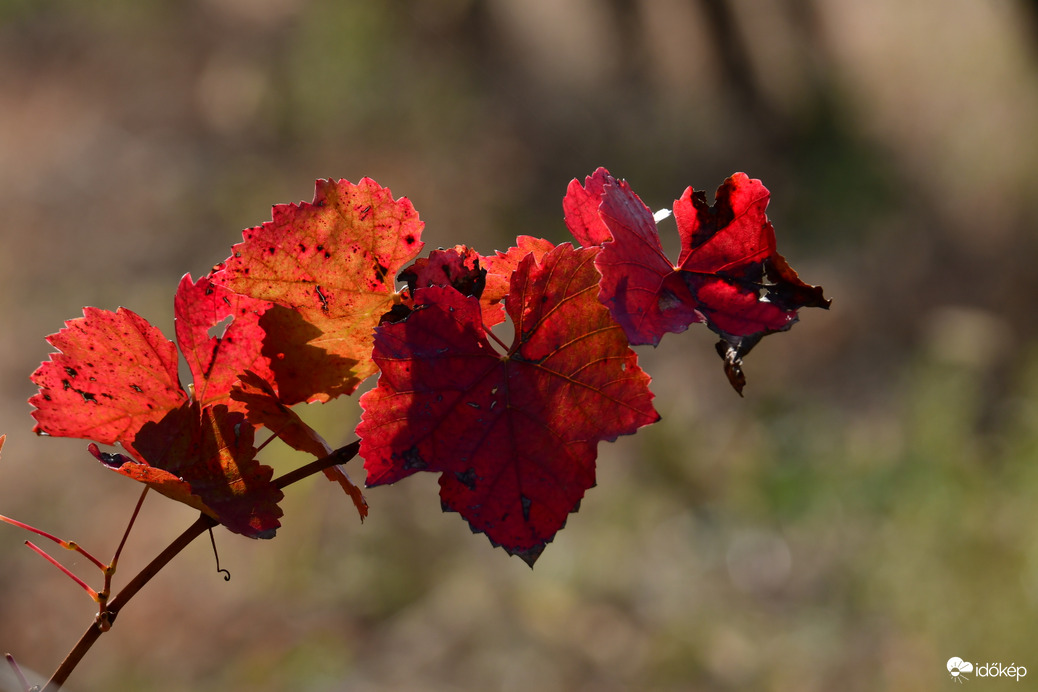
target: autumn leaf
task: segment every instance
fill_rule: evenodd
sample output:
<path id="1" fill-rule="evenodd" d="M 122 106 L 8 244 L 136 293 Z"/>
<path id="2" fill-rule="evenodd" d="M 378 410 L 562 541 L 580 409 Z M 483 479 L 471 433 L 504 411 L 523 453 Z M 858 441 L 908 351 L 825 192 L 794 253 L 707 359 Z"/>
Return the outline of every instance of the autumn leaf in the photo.
<path id="1" fill-rule="evenodd" d="M 272 538 L 279 526 L 282 511 L 278 505 L 284 494 L 272 482 L 273 469 L 255 461 L 254 429 L 241 412 L 231 411 L 224 405 L 201 407 L 196 401 L 169 411 L 160 421 L 147 423 L 137 436 L 138 451 L 147 463 L 119 454 L 105 454 L 93 443 L 89 449 L 100 462 L 117 472 L 145 483 L 171 498 L 197 508 L 215 518 L 232 531 L 253 538 Z"/>
<path id="2" fill-rule="evenodd" d="M 571 181 L 563 201 L 564 218 L 568 228 L 579 244 L 585 247 L 599 246 L 612 240 L 612 236 L 600 214 L 600 208 L 605 185 L 617 183 L 604 167 L 599 167 L 592 175 L 587 177 L 583 185 L 576 179 Z"/>
<path id="3" fill-rule="evenodd" d="M 603 168 L 598 168 L 582 187 L 573 180 L 563 206 L 569 210 L 566 221 L 574 236 L 589 243 L 604 237 L 606 241 L 595 264 L 602 273 L 600 297 L 623 328 L 632 345 L 647 344 L 657 345 L 664 332 L 682 332 L 692 323 L 703 320 L 693 296 L 663 251 L 652 213 L 625 181 L 617 181 Z M 596 195 L 599 201 L 597 217 L 593 222 L 588 211 Z M 572 209 L 579 209 L 579 214 L 574 217 Z"/>
<path id="4" fill-rule="evenodd" d="M 521 235 L 516 238 L 516 245 L 503 252 L 499 250 L 493 255 L 482 258 L 482 264 L 487 270 L 486 284 L 482 297 L 483 301 L 492 305 L 496 305 L 502 301 L 508 293 L 512 274 L 524 258 L 532 253 L 535 262 L 540 262 L 545 254 L 554 249 L 555 245 L 544 239 L 525 235 Z"/>
<path id="5" fill-rule="evenodd" d="M 35 433 L 56 436 L 90 439 L 103 444 L 120 444 L 133 455 L 136 435 L 145 423 L 160 421 L 168 412 L 189 400 L 178 379 L 176 346 L 136 313 L 124 308 L 112 312 L 87 306 L 83 317 L 67 321 L 64 329 L 46 338 L 58 350 L 30 376 L 40 391 L 28 401 L 34 407 Z"/>
<path id="6" fill-rule="evenodd" d="M 222 403 L 236 408 L 229 395 L 240 373 L 249 370 L 274 383 L 276 378 L 270 366 L 270 359 L 261 353 L 266 333 L 260 322 L 264 313 L 271 307 L 271 303 L 260 301 L 236 294 L 204 277 L 193 283 L 190 274 L 183 276 L 174 298 L 175 324 L 178 345 L 186 360 L 193 378 L 193 399 L 204 405 Z M 217 328 L 220 334 L 211 334 Z"/>
<path id="7" fill-rule="evenodd" d="M 213 270 L 212 281 L 254 299 L 273 302 L 294 312 L 302 322 L 292 325 L 298 338 L 287 339 L 293 349 L 305 344 L 329 355 L 318 371 L 322 378 L 319 386 L 307 394 L 307 400 L 326 401 L 341 394 L 348 394 L 377 369 L 371 359 L 372 330 L 399 299 L 393 280 L 400 268 L 416 257 L 423 247 L 420 237 L 423 225 L 409 200 L 393 198 L 390 190 L 365 177 L 357 185 L 346 181 L 318 180 L 313 202 L 274 206 L 270 222 L 243 232 L 243 241 L 232 248 L 232 256 Z"/>
<path id="8" fill-rule="evenodd" d="M 128 455 L 102 453 L 95 444 L 89 450 L 110 468 L 152 486 L 167 496 L 209 513 L 232 530 L 253 537 L 270 537 L 277 528 L 279 491 L 270 481 L 272 471 L 251 458 L 253 429 L 240 412 L 230 412 L 227 405 L 205 406 L 189 397 L 177 378 L 177 347 L 141 317 L 123 307 L 114 312 L 87 307 L 82 318 L 67 321 L 65 328 L 47 339 L 58 350 L 31 375 L 40 390 L 30 400 L 38 434 L 89 439 L 102 444 L 120 444 Z M 262 306 L 185 276 L 175 297 L 178 331 L 188 345 L 186 355 L 196 378 L 195 393 L 239 407 L 230 398 L 231 371 L 249 364 L 262 369 L 261 342 L 252 342 Z M 207 332 L 226 317 L 234 316 L 221 337 L 208 337 Z"/>
<path id="9" fill-rule="evenodd" d="M 466 296 L 473 296 L 481 300 L 486 285 L 488 271 L 480 264 L 483 259 L 479 253 L 465 246 L 458 245 L 453 248 L 432 251 L 428 258 L 419 258 L 399 273 L 397 279 L 407 283 L 407 296 L 414 296 L 418 289 L 434 286 L 451 286 Z M 484 325 L 489 327 L 504 321 L 505 315 L 498 301 L 481 301 Z M 413 306 L 409 298 L 402 307 L 407 309 L 399 312 L 388 321 L 395 321 L 407 315 Z"/>
<path id="10" fill-rule="evenodd" d="M 601 167 L 581 185 L 574 180 L 564 202 L 568 226 L 575 237 L 593 243 L 604 238 L 603 227 L 610 234 L 595 264 L 602 274 L 600 298 L 623 327 L 632 344 L 657 344 L 664 333 L 685 331 L 691 323 L 703 322 L 721 337 L 718 347 L 730 384 L 740 393 L 745 382 L 740 359 L 768 334 L 789 329 L 797 320 L 801 307 L 829 307 L 821 288 L 803 283 L 777 251 L 774 230 L 765 213 L 770 195 L 760 182 L 738 172 L 719 187 L 712 208 L 706 201 L 705 194 L 689 187 L 673 207 L 682 244 L 677 264 L 672 264 L 663 251 L 653 214 L 624 181 L 618 181 Z M 597 195 L 599 199 L 598 222 L 588 211 Z"/>
<path id="11" fill-rule="evenodd" d="M 241 375 L 230 396 L 245 406 L 248 420 L 254 424 L 261 424 L 294 449 L 308 453 L 320 459 L 334 452 L 329 444 L 291 409 L 278 399 L 278 395 L 268 381 L 250 370 Z M 354 484 L 341 463 L 322 470 L 328 479 L 339 484 L 350 498 L 358 511 L 362 522 L 368 513 L 368 505 L 360 488 Z"/>
<path id="12" fill-rule="evenodd" d="M 376 330 L 374 357 L 382 371 L 377 387 L 360 398 L 364 412 L 358 430 L 369 486 L 392 483 L 420 470 L 440 473 L 442 508 L 459 512 L 472 528 L 532 565 L 595 481 L 596 445 L 658 420 L 646 376 L 621 329 L 597 299 L 598 273 L 593 266 L 598 249 L 575 250 L 567 243 L 547 253 L 540 263 L 529 253 L 514 271 L 505 303 L 515 329 L 514 342 L 505 354 L 494 349 L 483 326 L 479 299 L 465 296 L 451 287 L 429 287 L 415 292 L 416 310 L 401 322 L 383 325 Z"/>

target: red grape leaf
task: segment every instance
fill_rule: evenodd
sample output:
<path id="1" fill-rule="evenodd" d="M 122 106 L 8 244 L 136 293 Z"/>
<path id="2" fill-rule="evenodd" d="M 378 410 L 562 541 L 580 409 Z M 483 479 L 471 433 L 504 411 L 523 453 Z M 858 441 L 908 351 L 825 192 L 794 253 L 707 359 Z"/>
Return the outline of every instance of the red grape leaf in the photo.
<path id="1" fill-rule="evenodd" d="M 181 502 L 202 512 L 216 519 L 216 513 L 205 504 L 192 490 L 191 484 L 169 471 L 155 467 L 124 454 L 102 452 L 96 443 L 89 443 L 88 450 L 95 458 L 108 468 L 134 480 L 144 483 L 169 498 Z"/>
<path id="2" fill-rule="evenodd" d="M 657 345 L 664 332 L 683 332 L 691 323 L 703 321 L 695 299 L 662 249 L 656 224 L 651 211 L 630 188 L 625 181 L 618 181 L 610 177 L 602 186 L 600 218 L 611 234 L 611 241 L 605 244 L 595 264 L 602 273 L 600 297 L 624 329 L 632 345 L 647 344 Z M 600 167 L 595 176 L 609 175 Z"/>
<path id="3" fill-rule="evenodd" d="M 536 262 L 556 246 L 544 239 L 524 235 L 517 238 L 517 245 L 504 252 L 498 251 L 492 256 L 481 256 L 473 250 L 460 245 L 448 250 L 432 251 L 428 260 L 420 258 L 401 272 L 398 278 L 408 283 L 409 292 L 412 296 L 418 288 L 451 285 L 464 295 L 480 298 L 484 327 L 491 327 L 504 321 L 505 313 L 501 304 L 508 292 L 510 279 L 521 260 L 532 253 Z M 400 312 L 395 321 L 409 312 L 409 308 Z"/>
<path id="4" fill-rule="evenodd" d="M 137 449 L 144 462 L 137 461 L 121 454 L 101 453 L 95 444 L 89 449 L 103 464 L 122 474 L 146 483 L 166 495 L 202 510 L 234 532 L 253 538 L 272 538 L 280 524 L 282 491 L 271 482 L 273 470 L 255 460 L 254 429 L 241 412 L 231 411 L 224 405 L 201 408 L 196 401 L 169 411 L 160 421 L 145 424 L 137 435 Z"/>
<path id="5" fill-rule="evenodd" d="M 615 180 L 604 167 L 600 167 L 591 175 L 586 177 L 584 186 L 576 178 L 570 182 L 563 203 L 565 223 L 579 244 L 585 247 L 599 246 L 613 239 L 610 231 L 601 218 L 599 211 L 605 184 L 614 184 Z"/>
<path id="6" fill-rule="evenodd" d="M 138 315 L 122 307 L 116 313 L 89 307 L 84 309 L 84 317 L 66 322 L 65 328 L 47 339 L 57 350 L 31 377 L 41 390 L 30 399 L 39 434 L 90 439 L 102 444 L 122 444 L 129 456 L 104 454 L 93 444 L 89 450 L 114 470 L 148 484 L 172 498 L 209 513 L 236 532 L 255 537 L 271 537 L 278 526 L 280 491 L 270 482 L 271 470 L 254 462 L 253 429 L 241 412 L 229 412 L 226 405 L 203 407 L 189 399 L 178 379 L 176 346 Z M 213 375 L 218 387 L 227 387 L 229 369 L 242 365 L 259 347 L 236 349 L 234 340 L 254 330 L 256 317 L 250 308 L 238 313 L 238 328 L 230 325 L 223 338 L 209 339 L 206 325 L 219 323 L 220 309 L 206 302 L 220 292 L 205 295 L 204 281 L 194 285 L 186 276 L 175 304 L 190 346 L 189 357 L 202 378 L 196 381 L 197 391 L 229 399 L 229 392 L 217 392 L 207 378 Z M 230 306 L 243 306 L 247 300 L 227 295 Z M 201 315 L 187 314 L 190 305 L 200 306 Z"/>
<path id="7" fill-rule="evenodd" d="M 132 454 L 136 435 L 143 425 L 156 422 L 189 399 L 178 379 L 176 346 L 142 318 L 124 307 L 114 313 L 87 306 L 83 317 L 67 321 L 64 329 L 46 338 L 58 350 L 30 376 L 40 391 L 28 401 L 36 408 L 32 413 L 37 422 L 34 429 L 38 434 L 91 439 L 103 444 L 119 443 Z"/>
<path id="8" fill-rule="evenodd" d="M 729 381 L 740 394 L 745 383 L 740 359 L 766 335 L 791 328 L 801 307 L 829 307 L 821 288 L 803 283 L 777 251 L 773 227 L 764 212 L 770 195 L 759 180 L 751 180 L 741 172 L 730 177 L 718 188 L 714 207 L 708 206 L 704 194 L 689 187 L 673 207 L 682 246 L 677 266 L 671 263 L 663 252 L 653 214 L 624 181 L 617 181 L 601 167 L 581 187 L 577 181 L 572 182 L 563 206 L 569 215 L 566 222 L 575 236 L 593 243 L 603 236 L 587 209 L 597 194 L 600 198 L 599 217 L 610 236 L 595 264 L 602 274 L 600 297 L 624 329 L 632 344 L 657 344 L 664 333 L 684 331 L 693 322 L 704 322 L 723 339 L 717 344 Z"/>
<path id="9" fill-rule="evenodd" d="M 332 449 L 323 438 L 300 418 L 295 412 L 279 401 L 276 393 L 268 382 L 255 373 L 249 371 L 242 374 L 231 394 L 231 398 L 245 406 L 247 418 L 255 424 L 265 426 L 287 444 L 297 450 L 312 454 L 317 458 L 321 458 L 331 453 Z"/>
<path id="10" fill-rule="evenodd" d="M 545 254 L 554 249 L 555 245 L 547 240 L 531 236 L 522 235 L 516 238 L 516 245 L 504 252 L 498 251 L 493 256 L 482 257 L 482 264 L 487 270 L 486 285 L 482 297 L 484 301 L 492 305 L 498 305 L 508 293 L 511 277 L 521 261 L 532 252 L 535 262 L 540 262 Z"/>
<path id="11" fill-rule="evenodd" d="M 269 383 L 254 372 L 244 372 L 231 394 L 232 399 L 245 405 L 249 422 L 264 425 L 288 445 L 297 450 L 309 453 L 320 459 L 332 453 L 332 449 L 322 437 L 281 401 Z M 326 477 L 339 484 L 351 499 L 357 509 L 362 521 L 368 515 L 368 505 L 360 488 L 354 484 L 341 464 L 324 469 Z"/>
<path id="12" fill-rule="evenodd" d="M 313 202 L 274 206 L 270 222 L 243 232 L 243 242 L 232 247 L 232 255 L 212 272 L 212 279 L 235 292 L 293 309 L 318 332 L 304 343 L 329 352 L 340 369 L 322 374 L 330 384 L 310 395 L 312 401 L 326 401 L 341 394 L 348 394 L 377 369 L 371 359 L 371 333 L 381 317 L 401 298 L 395 291 L 394 278 L 399 269 L 418 255 L 424 245 L 420 239 L 423 224 L 407 198 L 393 199 L 390 190 L 365 177 L 356 185 L 347 181 L 318 180 Z"/>
<path id="13" fill-rule="evenodd" d="M 487 270 L 481 266 L 482 257 L 475 251 L 465 246 L 459 245 L 453 248 L 432 251 L 428 258 L 419 258 L 399 273 L 397 279 L 407 283 L 409 296 L 413 296 L 418 289 L 434 286 L 452 286 L 464 295 L 479 298 L 483 295 L 487 278 Z M 484 325 L 490 327 L 504 321 L 505 315 L 498 302 L 481 301 Z M 395 321 L 406 316 L 409 310 L 401 311 L 389 321 Z"/>
<path id="14" fill-rule="evenodd" d="M 259 323 L 266 335 L 260 352 L 269 362 L 280 401 L 288 405 L 306 401 L 323 400 L 326 396 L 318 393 L 337 391 L 343 386 L 344 378 L 350 378 L 357 361 L 333 354 L 309 342 L 322 336 L 320 329 L 304 319 L 296 310 L 278 305 L 274 305 L 261 316 Z"/>
<path id="15" fill-rule="evenodd" d="M 482 293 L 485 283 L 486 270 L 480 267 L 481 256 L 475 251 L 459 244 L 453 248 L 435 250 L 431 252 L 428 258 L 419 258 L 398 274 L 398 280 L 406 282 L 412 295 L 418 288 L 451 285 L 464 295 L 479 297 Z"/>
<path id="16" fill-rule="evenodd" d="M 357 430 L 370 486 L 395 482 L 419 470 L 439 472 L 443 509 L 459 512 L 472 528 L 532 565 L 594 482 L 597 444 L 657 421 L 647 375 L 640 368 L 622 330 L 597 299 L 598 274 L 593 265 L 598 249 L 575 250 L 567 243 L 547 253 L 539 264 L 529 253 L 514 272 L 506 305 L 515 328 L 515 340 L 506 355 L 493 348 L 482 325 L 479 301 L 446 286 L 417 290 L 415 311 L 404 320 L 377 328 L 373 356 L 382 371 L 377 387 L 360 398 L 364 412 Z"/>
<path id="17" fill-rule="evenodd" d="M 177 341 L 193 376 L 193 398 L 204 406 L 220 403 L 236 408 L 230 397 L 231 390 L 240 373 L 250 370 L 267 380 L 276 380 L 270 368 L 270 359 L 260 354 L 266 333 L 260 325 L 261 316 L 272 304 L 236 294 L 204 277 L 193 283 L 190 276 L 185 274 L 181 281 L 174 299 Z M 231 320 L 223 329 L 220 335 L 210 336 L 210 332 L 227 320 Z"/>

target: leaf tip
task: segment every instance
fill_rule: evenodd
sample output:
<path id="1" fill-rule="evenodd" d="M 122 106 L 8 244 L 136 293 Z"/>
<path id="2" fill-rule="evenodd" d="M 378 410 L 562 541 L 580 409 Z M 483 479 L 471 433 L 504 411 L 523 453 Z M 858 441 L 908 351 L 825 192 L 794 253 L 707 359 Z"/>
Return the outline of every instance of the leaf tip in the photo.
<path id="1" fill-rule="evenodd" d="M 511 555 L 516 556 L 523 560 L 531 569 L 533 569 L 536 561 L 544 551 L 545 543 L 528 549 L 516 550 L 508 550 L 507 552 Z"/>

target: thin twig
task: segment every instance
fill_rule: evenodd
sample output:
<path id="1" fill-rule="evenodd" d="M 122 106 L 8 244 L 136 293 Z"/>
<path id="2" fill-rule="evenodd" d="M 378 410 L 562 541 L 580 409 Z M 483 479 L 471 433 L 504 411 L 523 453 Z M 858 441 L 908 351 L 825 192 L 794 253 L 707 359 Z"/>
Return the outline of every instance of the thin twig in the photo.
<path id="1" fill-rule="evenodd" d="M 507 354 L 510 350 L 510 347 L 501 340 L 493 331 L 488 328 L 484 327 L 485 334 L 498 343 Z"/>
<path id="2" fill-rule="evenodd" d="M 345 463 L 355 457 L 359 450 L 360 440 L 355 441 L 334 451 L 330 454 L 284 474 L 272 480 L 275 487 L 282 489 L 289 485 L 332 466 Z"/>
<path id="3" fill-rule="evenodd" d="M 34 688 L 29 683 L 13 656 L 12 654 L 6 652 L 5 657 L 8 663 L 14 672 L 20 683 L 21 689 L 25 692 L 31 692 Z M 0 439 L 0 443 L 2 443 L 2 439 Z"/>
<path id="4" fill-rule="evenodd" d="M 30 541 L 26 540 L 24 544 L 30 548 L 57 568 L 81 587 L 88 593 L 95 602 L 100 602 L 99 594 L 96 591 L 54 558 Z"/>
<path id="5" fill-rule="evenodd" d="M 107 607 L 83 634 L 77 643 L 55 671 L 42 692 L 57 692 L 100 636 L 109 628 L 122 608 L 170 561 L 199 536 L 219 524 L 217 520 L 202 513 L 197 520 L 172 542 L 131 580 L 109 603 Z M 275 487 L 282 488 L 334 465 L 348 462 L 359 452 L 359 440 L 336 450 L 324 457 L 274 479 Z"/>
<path id="6" fill-rule="evenodd" d="M 54 673 L 44 688 L 44 692 L 57 692 L 93 644 L 114 620 L 123 606 L 138 592 L 171 560 L 196 538 L 219 523 L 207 515 L 203 514 L 132 579 L 110 602 L 106 610 L 108 622 L 94 621 Z"/>
<path id="7" fill-rule="evenodd" d="M 106 569 L 106 566 L 75 542 L 61 539 L 47 532 L 6 516 L 0 515 L 0 521 L 8 523 L 41 536 L 56 543 L 66 549 L 78 552 L 97 566 L 103 573 Z"/>
<path id="8" fill-rule="evenodd" d="M 150 486 L 144 484 L 144 488 L 139 498 L 119 544 L 110 563 L 106 572 L 106 588 L 108 585 L 108 581 L 116 569 L 118 560 L 124 547 L 133 526 L 138 516 Z"/>

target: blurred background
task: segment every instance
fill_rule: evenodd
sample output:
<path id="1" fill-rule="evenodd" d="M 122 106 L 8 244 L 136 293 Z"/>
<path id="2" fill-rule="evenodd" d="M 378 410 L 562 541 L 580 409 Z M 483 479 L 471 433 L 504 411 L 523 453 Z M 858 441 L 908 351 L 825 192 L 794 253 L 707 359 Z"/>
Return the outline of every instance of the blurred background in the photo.
<path id="1" fill-rule="evenodd" d="M 712 192 L 731 172 L 745 171 L 768 186 L 780 250 L 807 282 L 824 285 L 832 310 L 805 310 L 791 332 L 766 339 L 748 358 L 746 398 L 729 390 L 709 332 L 700 326 L 640 351 L 663 421 L 600 449 L 599 482 L 532 571 L 440 509 L 432 474 L 368 492 L 372 513 L 363 527 L 340 490 L 322 480 L 290 487 L 279 537 L 267 543 L 216 531 L 225 583 L 206 539 L 195 542 L 131 603 L 70 679 L 69 690 L 317 691 L 921 690 L 949 687 L 948 658 L 1019 665 L 1038 679 L 1038 331 L 1033 302 L 1038 289 L 1038 4 L 1021 0 L 773 0 L 440 0 L 369 2 L 349 0 L 0 0 L 0 431 L 9 435 L 0 460 L 0 512 L 77 541 L 105 560 L 117 545 L 140 488 L 96 463 L 79 440 L 36 438 L 26 400 L 35 390 L 27 378 L 51 350 L 44 339 L 87 306 L 131 308 L 172 336 L 172 294 L 182 274 L 202 275 L 276 204 L 311 199 L 315 178 L 373 178 L 416 204 L 430 249 L 464 242 L 487 254 L 522 233 L 566 241 L 560 202 L 568 182 L 604 164 L 655 209 L 669 206 L 689 185 Z M 80 589 L 22 545 L 28 534 L 0 524 L 0 647 L 28 669 L 48 676 L 92 620 L 96 608 Z M 114 583 L 121 585 L 195 518 L 193 511 L 154 495 L 132 533 Z M 334 446 L 350 441 L 359 415 L 355 397 L 302 411 Z M 303 460 L 271 445 L 261 458 L 283 472 Z M 63 561 L 97 587 L 102 581 L 86 562 L 64 553 Z M 672 220 L 661 225 L 668 248 L 678 247 Z M 0 689 L 16 690 L 5 668 Z M 973 679 L 980 689 L 1006 682 Z"/>

